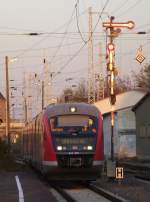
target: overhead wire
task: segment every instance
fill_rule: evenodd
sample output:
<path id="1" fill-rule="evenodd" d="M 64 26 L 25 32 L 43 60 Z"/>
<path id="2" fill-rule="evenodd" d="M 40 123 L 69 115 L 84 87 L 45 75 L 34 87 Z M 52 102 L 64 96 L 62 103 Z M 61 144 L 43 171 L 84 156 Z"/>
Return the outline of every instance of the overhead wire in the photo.
<path id="1" fill-rule="evenodd" d="M 86 43 L 86 41 L 83 36 L 80 30 L 79 23 L 78 15 L 79 9 L 79 0 L 77 0 L 77 2 L 75 6 L 76 10 L 76 21 L 78 32 L 83 42 Z"/>
<path id="2" fill-rule="evenodd" d="M 13 53 L 22 51 L 22 52 L 26 50 L 27 49 L 15 49 L 13 50 L 8 50 L 0 51 L 0 53 L 7 53 L 12 52 Z M 57 46 L 59 45 L 55 46 L 51 46 L 45 47 L 34 49 L 31 50 L 33 51 L 40 51 L 44 49 L 51 49 L 59 47 Z M 79 42 L 71 42 L 73 43 L 64 44 L 63 47 L 66 47 L 72 45 L 72 46 L 75 45 L 82 44 Z"/>
<path id="3" fill-rule="evenodd" d="M 124 7 L 129 1 L 130 0 L 125 0 L 122 4 L 122 1 L 120 5 L 119 3 L 119 6 L 114 9 L 111 13 L 115 13 L 115 16 L 119 10 L 120 11 L 123 7 L 124 9 Z"/>
<path id="4" fill-rule="evenodd" d="M 48 38 L 49 37 L 49 33 L 47 33 L 45 37 L 44 37 L 40 40 L 39 40 L 36 42 L 32 44 L 33 45 L 28 48 L 24 50 L 24 51 L 14 57 L 16 57 L 18 58 L 25 54 L 27 53 L 25 52 L 30 52 L 33 48 L 34 47 L 38 45 Z M 60 26 L 61 27 L 56 28 L 54 32 L 57 32 L 57 30 L 61 30 L 62 28 L 66 27 L 67 23 L 68 25 L 68 20 L 67 22 Z M 80 15 L 83 15 L 86 11 L 87 10 L 83 11 Z M 69 20 L 70 22 L 70 19 Z"/>
<path id="5" fill-rule="evenodd" d="M 28 31 L 32 32 L 36 30 L 28 29 L 22 29 L 21 27 L 21 29 L 13 27 L 1 26 L 0 25 L 0 29 L 14 30 L 19 31 L 26 31 L 30 32 Z"/>
<path id="6" fill-rule="evenodd" d="M 87 42 L 83 44 L 85 45 L 82 45 L 70 59 L 62 66 L 58 72 L 63 70 L 74 58 L 78 55 L 88 42 L 90 39 L 90 38 L 86 41 Z M 109 0 L 107 0 L 104 6 L 99 15 L 99 17 L 96 24 L 95 25 L 93 30 L 92 33 L 91 37 L 92 37 L 94 32 L 95 32 L 96 29 L 100 19 L 101 19 L 101 15 L 102 15 L 106 7 L 109 2 Z M 21 56 L 22 55 L 30 49 L 26 50 L 22 53 L 19 55 L 17 56 Z M 37 43 L 36 43 L 31 46 L 34 47 Z M 37 42 L 40 43 L 41 41 L 41 40 Z"/>
<path id="7" fill-rule="evenodd" d="M 135 27 L 136 30 L 144 27 L 150 25 L 150 22 L 145 24 L 140 25 L 137 27 Z"/>
<path id="8" fill-rule="evenodd" d="M 54 60 L 57 54 L 61 48 L 66 36 L 70 25 L 72 21 L 72 19 L 76 9 L 76 5 L 75 5 L 72 13 L 69 21 L 68 22 L 67 27 L 66 27 L 64 36 L 61 41 L 53 56 L 50 62 L 49 61 L 50 65 Z"/>
<path id="9" fill-rule="evenodd" d="M 120 17 L 124 16 L 125 14 L 134 8 L 140 3 L 143 1 L 141 0 L 137 0 L 134 4 L 125 10 L 125 11 L 120 14 L 122 15 L 116 16 L 117 18 Z"/>
<path id="10" fill-rule="evenodd" d="M 100 12 L 98 19 L 91 34 L 91 35 L 87 41 L 78 49 L 75 53 L 65 64 L 60 67 L 58 72 L 60 72 L 65 69 L 68 64 L 70 64 L 70 63 L 74 58 L 78 56 L 78 55 L 87 44 L 93 35 L 93 34 L 95 31 L 100 20 L 102 15 L 108 4 L 110 0 L 107 0 L 105 3 L 105 4 Z M 55 74 L 55 76 L 57 75 L 59 74 Z"/>

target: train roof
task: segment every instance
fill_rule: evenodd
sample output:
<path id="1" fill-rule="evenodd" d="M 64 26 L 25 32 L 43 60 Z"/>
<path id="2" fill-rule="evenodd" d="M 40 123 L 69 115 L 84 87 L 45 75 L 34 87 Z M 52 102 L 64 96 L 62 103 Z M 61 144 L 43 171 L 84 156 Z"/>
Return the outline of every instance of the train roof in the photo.
<path id="1" fill-rule="evenodd" d="M 98 117 L 100 112 L 96 106 L 90 104 L 82 103 L 65 103 L 61 104 L 56 104 L 48 105 L 45 110 L 44 114 L 46 114 L 49 118 L 55 116 L 64 114 L 68 115 L 66 114 L 77 114 L 92 115 Z M 74 107 L 76 110 L 73 112 L 71 112 L 71 108 Z"/>

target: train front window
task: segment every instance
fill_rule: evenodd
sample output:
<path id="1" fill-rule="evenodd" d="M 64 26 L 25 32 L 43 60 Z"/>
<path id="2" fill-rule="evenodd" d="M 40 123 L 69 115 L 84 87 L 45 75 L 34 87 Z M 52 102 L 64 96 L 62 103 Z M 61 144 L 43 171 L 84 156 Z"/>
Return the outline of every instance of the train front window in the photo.
<path id="1" fill-rule="evenodd" d="M 77 127 L 81 127 L 79 126 L 83 127 L 88 125 L 88 116 L 75 115 L 71 116 L 73 115 L 70 115 L 66 116 L 59 116 L 57 120 L 58 120 L 58 123 L 57 123 L 59 127 L 73 127 L 71 126 Z"/>
<path id="2" fill-rule="evenodd" d="M 85 132 L 86 131 L 91 131 L 96 132 L 96 127 L 95 121 L 94 118 L 91 117 L 86 115 L 62 115 L 60 116 L 54 117 L 50 119 L 50 123 L 51 129 L 54 133 L 54 131 L 60 132 L 63 131 L 67 131 L 74 132 L 78 130 Z M 93 130 L 94 128 L 95 130 Z"/>

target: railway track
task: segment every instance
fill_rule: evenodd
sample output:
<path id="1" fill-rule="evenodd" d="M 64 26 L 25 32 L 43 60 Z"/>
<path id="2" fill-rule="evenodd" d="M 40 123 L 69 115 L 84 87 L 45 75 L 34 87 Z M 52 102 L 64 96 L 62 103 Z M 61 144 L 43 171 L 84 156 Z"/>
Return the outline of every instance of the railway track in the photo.
<path id="1" fill-rule="evenodd" d="M 51 185 L 51 187 L 57 191 L 67 202 L 92 202 L 127 202 L 126 200 L 111 193 L 105 190 L 100 188 L 93 184 L 83 185 L 83 183 L 77 186 L 68 188 L 63 188 L 62 186 L 56 185 Z"/>
<path id="2" fill-rule="evenodd" d="M 150 182 L 150 175 L 148 171 L 146 170 L 142 170 L 138 168 L 134 167 L 134 169 L 128 168 L 127 168 L 125 172 L 128 174 L 130 174 L 134 176 L 135 178 L 143 180 Z"/>
<path id="3" fill-rule="evenodd" d="M 67 202 L 77 202 L 77 200 L 73 197 L 64 189 L 58 186 L 52 186 L 52 188 L 56 190 Z"/>
<path id="4" fill-rule="evenodd" d="M 150 176 L 146 176 L 138 174 L 137 175 L 136 173 L 135 178 L 146 181 L 150 183 Z"/>
<path id="5" fill-rule="evenodd" d="M 57 192 L 57 196 L 54 194 L 54 196 L 58 199 L 58 201 L 62 202 L 62 199 L 64 199 L 64 202 L 88 202 L 128 202 L 127 200 L 101 188 L 93 183 L 76 182 L 76 183 L 61 181 L 60 182 L 50 181 L 42 175 L 36 170 L 32 168 L 34 173 L 36 173 L 36 174 L 41 181 L 46 184 L 46 186 L 50 189 L 50 193 L 52 189 L 55 190 L 55 193 Z M 57 198 L 57 197 L 58 195 L 62 196 Z"/>

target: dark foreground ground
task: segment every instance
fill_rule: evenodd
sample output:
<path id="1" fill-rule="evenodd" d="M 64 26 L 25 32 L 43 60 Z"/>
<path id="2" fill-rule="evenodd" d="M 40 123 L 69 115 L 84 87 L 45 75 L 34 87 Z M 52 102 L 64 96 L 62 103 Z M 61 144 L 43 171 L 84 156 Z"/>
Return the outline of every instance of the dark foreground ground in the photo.
<path id="1" fill-rule="evenodd" d="M 34 202 L 32 201 L 39 202 L 55 202 L 57 201 L 51 193 L 48 187 L 42 182 L 41 182 L 33 172 L 28 170 L 29 171 L 19 172 L 10 172 L 0 171 L 0 202 L 15 202 L 19 201 L 19 194 L 16 182 L 15 176 L 18 176 L 23 190 L 24 200 L 26 202 Z"/>
<path id="2" fill-rule="evenodd" d="M 11 156 L 5 155 L 0 157 L 0 202 L 15 202 L 19 201 L 19 192 L 18 187 L 16 181 L 16 176 L 18 176 L 23 192 L 24 200 L 26 202 L 34 202 L 32 201 L 39 202 L 55 202 L 57 201 L 50 191 L 49 187 L 41 181 L 39 179 L 35 173 L 24 164 L 16 163 L 13 157 Z"/>
<path id="3" fill-rule="evenodd" d="M 142 170 L 142 174 L 146 172 L 147 173 L 146 178 L 150 179 L 150 162 L 146 162 L 146 163 L 134 161 L 130 162 L 129 160 L 130 168 L 132 164 L 132 170 L 134 168 L 134 172 L 129 174 L 129 172 L 125 172 L 124 178 L 122 181 L 108 179 L 108 178 L 104 176 L 100 179 L 96 181 L 96 185 L 97 185 L 113 193 L 126 199 L 131 202 L 150 202 L 150 181 L 144 181 L 135 177 L 136 176 L 139 174 L 139 167 L 140 169 L 140 173 Z M 125 167 L 124 170 L 126 171 L 128 168 L 129 167 Z M 136 168 L 138 164 L 138 170 L 135 169 L 135 166 Z"/>
<path id="4" fill-rule="evenodd" d="M 57 201 L 51 192 L 50 187 L 42 181 L 39 178 L 33 171 L 24 164 L 17 163 L 10 157 L 0 158 L 0 202 L 14 202 L 19 201 L 19 195 L 18 188 L 16 182 L 15 176 L 18 176 L 23 190 L 24 196 L 24 201 L 27 202 L 57 202 Z M 150 202 L 150 182 L 145 182 L 138 179 L 134 177 L 134 174 L 125 174 L 125 177 L 123 181 L 112 180 L 107 178 L 106 176 L 103 176 L 95 182 L 94 183 L 98 186 L 115 194 L 116 195 L 120 196 L 130 202 Z"/>

